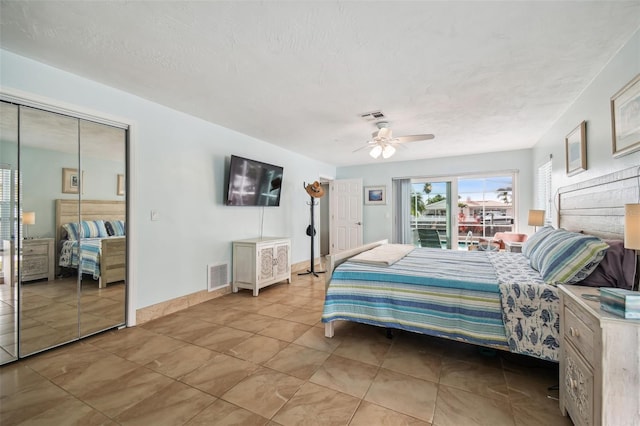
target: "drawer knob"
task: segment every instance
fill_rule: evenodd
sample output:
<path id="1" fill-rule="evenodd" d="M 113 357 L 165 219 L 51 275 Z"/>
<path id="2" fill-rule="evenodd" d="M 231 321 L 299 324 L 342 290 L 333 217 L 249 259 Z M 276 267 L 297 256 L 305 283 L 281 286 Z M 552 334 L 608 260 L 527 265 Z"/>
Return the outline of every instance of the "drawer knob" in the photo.
<path id="1" fill-rule="evenodd" d="M 580 335 L 579 330 L 572 328 L 574 327 L 569 327 L 569 334 L 573 337 L 579 337 Z"/>

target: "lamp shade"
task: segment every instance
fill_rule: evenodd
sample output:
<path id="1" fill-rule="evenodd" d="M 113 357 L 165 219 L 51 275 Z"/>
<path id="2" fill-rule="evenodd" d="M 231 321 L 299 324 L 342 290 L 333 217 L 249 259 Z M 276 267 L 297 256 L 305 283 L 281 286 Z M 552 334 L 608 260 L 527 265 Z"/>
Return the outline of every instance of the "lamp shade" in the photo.
<path id="1" fill-rule="evenodd" d="M 380 156 L 383 150 L 381 146 L 379 145 L 375 145 L 370 152 L 370 156 L 376 159 Z"/>
<path id="2" fill-rule="evenodd" d="M 529 210 L 528 219 L 528 225 L 531 226 L 543 226 L 544 222 L 545 210 Z"/>
<path id="3" fill-rule="evenodd" d="M 31 211 L 32 212 L 23 212 L 22 219 L 22 223 L 25 225 L 33 225 L 36 223 L 35 220 L 35 212 Z"/>
<path id="4" fill-rule="evenodd" d="M 382 153 L 383 158 L 386 159 L 392 156 L 396 151 L 396 150 L 393 146 L 389 145 L 386 145 Z"/>
<path id="5" fill-rule="evenodd" d="M 631 249 L 640 250 L 640 204 L 625 204 L 625 209 L 624 241 L 624 248 Z"/>

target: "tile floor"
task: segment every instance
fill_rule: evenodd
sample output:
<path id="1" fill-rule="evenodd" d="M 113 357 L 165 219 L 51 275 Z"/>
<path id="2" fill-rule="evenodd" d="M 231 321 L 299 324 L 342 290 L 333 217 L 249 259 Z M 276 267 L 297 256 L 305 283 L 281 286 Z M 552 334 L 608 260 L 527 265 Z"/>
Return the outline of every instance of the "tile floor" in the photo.
<path id="1" fill-rule="evenodd" d="M 334 339 L 325 339 L 320 319 L 324 294 L 324 277 L 294 276 L 292 284 L 281 283 L 262 290 L 257 298 L 248 291 L 231 294 L 133 328 L 111 331 L 0 367 L 0 423 L 4 425 L 221 425 L 416 425 L 453 426 L 480 425 L 572 425 L 570 420 L 561 416 L 557 401 L 549 398 L 547 388 L 558 381 L 557 365 L 506 353 L 487 353 L 471 345 L 398 331 L 390 341 L 382 329 L 353 323 L 339 322 Z"/>

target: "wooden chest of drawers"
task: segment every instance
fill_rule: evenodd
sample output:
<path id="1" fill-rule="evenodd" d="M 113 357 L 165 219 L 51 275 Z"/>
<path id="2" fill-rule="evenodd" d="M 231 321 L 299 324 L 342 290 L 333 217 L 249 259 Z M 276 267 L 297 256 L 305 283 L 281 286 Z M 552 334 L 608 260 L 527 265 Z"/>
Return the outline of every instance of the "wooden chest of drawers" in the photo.
<path id="1" fill-rule="evenodd" d="M 561 343 L 560 366 L 560 409 L 564 415 L 568 413 L 576 426 L 596 426 L 600 425 L 633 426 L 640 425 L 640 320 L 626 320 L 603 311 L 599 307 L 599 302 L 585 299 L 583 295 L 598 296 L 598 289 L 587 287 L 559 285 L 561 300 Z"/>

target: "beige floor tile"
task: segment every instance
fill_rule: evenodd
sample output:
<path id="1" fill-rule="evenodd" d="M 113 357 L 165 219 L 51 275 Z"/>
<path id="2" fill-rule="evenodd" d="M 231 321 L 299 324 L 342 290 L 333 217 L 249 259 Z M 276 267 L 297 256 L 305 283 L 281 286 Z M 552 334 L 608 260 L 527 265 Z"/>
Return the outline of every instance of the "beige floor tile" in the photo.
<path id="1" fill-rule="evenodd" d="M 434 382 L 438 382 L 442 366 L 442 357 L 439 351 L 432 351 L 429 346 L 423 340 L 395 339 L 383 362 L 382 367 L 391 370 Z"/>
<path id="2" fill-rule="evenodd" d="M 296 310 L 296 308 L 291 306 L 286 305 L 281 303 L 271 303 L 270 305 L 263 307 L 255 312 L 258 314 L 272 317 L 277 318 L 283 318 Z"/>
<path id="3" fill-rule="evenodd" d="M 276 320 L 272 317 L 246 312 L 240 317 L 226 322 L 226 326 L 238 329 L 249 332 L 256 333 L 261 331 L 269 327 Z"/>
<path id="4" fill-rule="evenodd" d="M 226 352 L 244 341 L 254 335 L 248 332 L 224 326 L 217 326 L 219 327 L 195 339 L 193 343 L 197 345 L 205 347 L 218 352 Z"/>
<path id="5" fill-rule="evenodd" d="M 40 425 L 44 426 L 53 425 L 113 426 L 117 425 L 117 423 L 93 408 L 77 399 L 69 397 L 59 404 L 54 406 L 38 415 L 30 418 L 19 425 L 24 426 L 31 426 Z"/>
<path id="6" fill-rule="evenodd" d="M 109 353 L 88 343 L 78 342 L 73 344 L 47 351 L 25 360 L 24 363 L 45 377 L 51 379 L 63 374 L 73 374 L 73 372 L 81 372 L 93 363 L 97 362 L 109 354 Z"/>
<path id="7" fill-rule="evenodd" d="M 140 367 L 113 380 L 103 382 L 99 388 L 83 389 L 74 391 L 75 395 L 103 413 L 112 418 L 142 401 L 151 395 L 172 384 L 174 382 L 169 378 L 144 367 Z"/>
<path id="8" fill-rule="evenodd" d="M 312 310 L 298 307 L 289 314 L 283 318 L 291 321 L 303 323 L 303 324 L 314 325 L 321 320 L 322 313 L 322 309 Z"/>
<path id="9" fill-rule="evenodd" d="M 503 401 L 508 401 L 509 393 L 503 371 L 504 370 L 492 367 L 487 367 L 477 364 L 464 361 L 458 361 L 451 360 L 443 362 L 440 383 L 455 388 L 468 391 L 475 394 Z"/>
<path id="10" fill-rule="evenodd" d="M 335 335 L 333 338 L 326 338 L 324 335 L 324 328 L 313 327 L 309 329 L 302 335 L 292 342 L 299 345 L 326 352 L 331 353 L 339 346 L 343 339 Z"/>
<path id="11" fill-rule="evenodd" d="M 210 405 L 188 422 L 185 426 L 204 426 L 227 425 L 243 425 L 262 426 L 267 424 L 269 420 L 250 411 L 244 409 L 222 400 L 218 399 L 214 403 Z"/>
<path id="12" fill-rule="evenodd" d="M 566 426 L 574 425 L 568 416 L 565 417 L 561 414 L 558 401 L 546 398 L 545 400 L 535 399 L 528 400 L 524 399 L 511 403 L 515 419 L 516 426 L 536 426 L 543 425 Z"/>
<path id="13" fill-rule="evenodd" d="M 93 392 L 100 392 L 105 385 L 110 382 L 124 376 L 140 367 L 138 364 L 126 360 L 111 354 L 105 354 L 104 356 L 80 369 L 72 368 L 65 372 L 54 377 L 51 381 L 74 395 L 87 395 Z"/>
<path id="14" fill-rule="evenodd" d="M 274 421 L 285 426 L 310 425 L 347 425 L 353 414 L 360 403 L 360 399 L 311 383 L 305 383 L 296 393 L 273 418 Z"/>
<path id="15" fill-rule="evenodd" d="M 256 370 L 258 366 L 252 363 L 226 355 L 222 354 L 216 356 L 209 362 L 183 377 L 181 381 L 196 388 L 215 396 L 220 396 L 243 379 Z"/>
<path id="16" fill-rule="evenodd" d="M 310 325 L 274 318 L 269 326 L 258 332 L 258 334 L 270 337 L 289 342 L 291 342 L 295 340 L 311 328 Z"/>
<path id="17" fill-rule="evenodd" d="M 227 351 L 228 354 L 251 362 L 257 364 L 265 363 L 289 344 L 283 341 L 264 336 L 254 335 Z"/>
<path id="18" fill-rule="evenodd" d="M 375 366 L 335 355 L 331 355 L 318 369 L 309 380 L 309 381 L 358 398 L 363 398 L 373 381 L 377 373 L 379 368 Z"/>
<path id="19" fill-rule="evenodd" d="M 47 383 L 49 381 L 27 366 L 25 362 L 16 362 L 16 363 L 5 365 L 0 368 L 0 399 L 18 392 L 29 387 Z M 0 403 L 0 409 L 3 407 Z"/>
<path id="20" fill-rule="evenodd" d="M 161 335 L 152 334 L 144 337 L 140 337 L 133 345 L 114 350 L 114 354 L 126 359 L 143 365 L 159 357 L 164 354 L 169 353 L 181 347 L 185 346 L 185 342 L 172 337 Z"/>
<path id="21" fill-rule="evenodd" d="M 304 382 L 304 381 L 288 375 L 266 368 L 261 368 L 255 372 L 226 392 L 222 397 L 226 401 L 246 409 L 269 419 L 293 396 Z"/>
<path id="22" fill-rule="evenodd" d="M 73 399 L 68 393 L 48 381 L 22 387 L 17 392 L 12 392 L 7 396 L 3 396 L 0 402 L 0 424 L 5 425 L 16 425 L 56 407 L 68 400 Z"/>
<path id="23" fill-rule="evenodd" d="M 368 333 L 358 334 L 360 335 L 352 334 L 344 336 L 343 340 L 337 349 L 333 353 L 337 355 L 378 366 L 382 364 L 387 353 L 391 345 L 391 341 L 383 335 L 379 333 L 373 333 L 367 329 Z"/>
<path id="24" fill-rule="evenodd" d="M 391 410 L 365 401 L 362 401 L 359 407 L 349 425 L 350 426 L 371 426 L 375 425 L 396 426 L 429 426 L 432 424 Z"/>
<path id="25" fill-rule="evenodd" d="M 513 426 L 515 423 L 511 408 L 509 404 L 498 400 L 481 396 L 474 393 L 468 392 L 442 385 L 440 385 L 438 395 L 435 414 L 433 421 L 433 426 Z"/>
<path id="26" fill-rule="evenodd" d="M 293 344 L 291 344 L 285 348 L 264 364 L 264 366 L 293 376 L 305 380 L 309 379 L 331 354 L 320 351 Z"/>
<path id="27" fill-rule="evenodd" d="M 180 378 L 203 365 L 211 360 L 220 353 L 194 345 L 188 344 L 179 348 L 172 352 L 163 355 L 147 364 L 146 367 L 165 375 L 176 379 Z"/>
<path id="28" fill-rule="evenodd" d="M 436 403 L 436 397 L 438 390 L 438 385 L 434 383 L 384 369 L 380 369 L 370 388 L 365 396 L 365 400 L 415 418 L 428 422 L 432 422 Z"/>
<path id="29" fill-rule="evenodd" d="M 182 425 L 192 418 L 196 414 L 212 403 L 216 398 L 212 396 L 179 382 L 173 383 L 149 395 L 144 399 L 121 413 L 115 418 L 120 425 L 142 425 L 165 426 Z"/>

